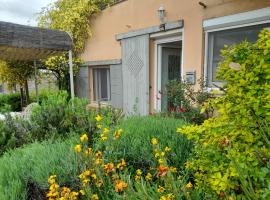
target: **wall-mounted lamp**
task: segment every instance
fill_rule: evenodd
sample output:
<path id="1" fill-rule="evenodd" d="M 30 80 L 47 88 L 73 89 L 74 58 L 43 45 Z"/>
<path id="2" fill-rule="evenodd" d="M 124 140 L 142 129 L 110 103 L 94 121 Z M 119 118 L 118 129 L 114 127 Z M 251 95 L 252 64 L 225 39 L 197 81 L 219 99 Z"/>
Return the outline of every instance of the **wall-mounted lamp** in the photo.
<path id="1" fill-rule="evenodd" d="M 164 7 L 162 5 L 158 10 L 158 14 L 160 21 L 160 30 L 165 30 L 165 23 L 166 11 Z"/>
<path id="2" fill-rule="evenodd" d="M 205 9 L 207 8 L 207 5 L 204 3 L 200 1 L 199 4 L 200 5 Z"/>

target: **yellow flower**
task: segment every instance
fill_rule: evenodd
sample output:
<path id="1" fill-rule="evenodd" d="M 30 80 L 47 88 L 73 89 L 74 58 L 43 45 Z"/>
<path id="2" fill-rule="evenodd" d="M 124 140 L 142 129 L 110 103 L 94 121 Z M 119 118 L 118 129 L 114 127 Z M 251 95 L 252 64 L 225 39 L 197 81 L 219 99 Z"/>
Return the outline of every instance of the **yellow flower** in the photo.
<path id="1" fill-rule="evenodd" d="M 185 168 L 188 169 L 190 169 L 192 167 L 192 163 L 190 162 L 186 162 L 185 164 Z"/>
<path id="2" fill-rule="evenodd" d="M 96 185 L 99 189 L 103 184 L 103 181 L 102 180 L 98 180 L 96 183 Z"/>
<path id="3" fill-rule="evenodd" d="M 178 172 L 177 171 L 177 168 L 175 167 L 170 167 L 170 169 L 169 170 L 174 173 Z"/>
<path id="4" fill-rule="evenodd" d="M 109 129 L 108 128 L 104 128 L 103 133 L 105 134 L 109 133 Z"/>
<path id="5" fill-rule="evenodd" d="M 165 152 L 170 152 L 171 150 L 171 148 L 167 147 L 165 148 Z"/>
<path id="6" fill-rule="evenodd" d="M 81 195 L 85 196 L 84 195 L 86 194 L 84 190 L 83 190 L 78 191 L 82 194 Z"/>
<path id="7" fill-rule="evenodd" d="M 125 169 L 123 168 L 126 167 L 126 163 L 124 159 L 121 159 L 119 164 L 117 164 L 117 168 L 121 170 Z"/>
<path id="8" fill-rule="evenodd" d="M 102 125 L 100 124 L 98 124 L 97 127 L 98 129 L 102 129 Z"/>
<path id="9" fill-rule="evenodd" d="M 95 160 L 95 164 L 97 165 L 102 164 L 102 159 L 98 158 L 96 159 Z"/>
<path id="10" fill-rule="evenodd" d="M 161 195 L 160 200 L 167 200 L 166 196 L 162 196 Z"/>
<path id="11" fill-rule="evenodd" d="M 97 178 L 96 174 L 92 174 L 91 176 L 95 181 Z"/>
<path id="12" fill-rule="evenodd" d="M 85 151 L 85 155 L 88 156 L 91 154 L 92 150 L 92 148 L 87 148 Z"/>
<path id="13" fill-rule="evenodd" d="M 182 131 L 182 128 L 177 128 L 176 132 L 179 133 L 183 132 Z"/>
<path id="14" fill-rule="evenodd" d="M 164 191 L 167 189 L 163 188 L 165 187 L 159 186 L 157 191 L 160 193 L 166 192 Z"/>
<path id="15" fill-rule="evenodd" d="M 88 137 L 87 134 L 83 134 L 80 138 L 80 141 L 83 142 L 87 142 L 88 141 Z"/>
<path id="16" fill-rule="evenodd" d="M 158 160 L 159 164 L 163 164 L 164 162 L 164 160 L 162 159 L 160 159 Z"/>
<path id="17" fill-rule="evenodd" d="M 157 158 L 161 155 L 159 153 L 155 153 L 155 158 Z"/>
<path id="18" fill-rule="evenodd" d="M 54 184 L 56 181 L 55 182 L 56 176 L 57 175 L 53 175 L 49 177 L 48 180 L 49 185 L 50 184 Z"/>
<path id="19" fill-rule="evenodd" d="M 98 114 L 95 118 L 97 122 L 101 121 L 102 119 L 103 118 L 99 115 Z"/>
<path id="20" fill-rule="evenodd" d="M 147 173 L 146 177 L 145 178 L 147 182 L 150 182 L 152 179 L 152 174 L 151 173 Z"/>
<path id="21" fill-rule="evenodd" d="M 187 189 L 191 189 L 193 186 L 191 182 L 189 182 L 186 186 Z"/>
<path id="22" fill-rule="evenodd" d="M 114 134 L 114 139 L 116 139 L 120 138 L 121 135 L 123 131 L 123 129 L 121 129 L 117 130 Z"/>
<path id="23" fill-rule="evenodd" d="M 99 198 L 97 194 L 93 194 L 91 198 L 93 200 L 99 200 Z"/>
<path id="24" fill-rule="evenodd" d="M 115 186 L 115 191 L 117 192 L 121 192 L 126 189 L 128 188 L 128 184 L 123 181 L 119 180 L 117 180 Z"/>
<path id="25" fill-rule="evenodd" d="M 88 179 L 86 179 L 82 181 L 84 187 L 91 181 Z"/>
<path id="26" fill-rule="evenodd" d="M 142 170 L 141 169 L 137 169 L 136 172 L 137 175 L 142 175 Z"/>
<path id="27" fill-rule="evenodd" d="M 76 145 L 74 149 L 76 153 L 80 153 L 82 149 L 82 146 L 80 145 Z"/>
<path id="28" fill-rule="evenodd" d="M 53 191 L 57 190 L 59 187 L 59 185 L 55 183 L 50 186 L 50 190 Z"/>
<path id="29" fill-rule="evenodd" d="M 104 136 L 100 138 L 102 139 L 100 140 L 104 141 L 108 140 L 108 137 L 106 136 Z"/>
<path id="30" fill-rule="evenodd" d="M 158 144 L 158 140 L 156 138 L 152 138 L 151 142 L 153 145 L 157 145 Z"/>
<path id="31" fill-rule="evenodd" d="M 161 155 L 162 157 L 165 156 L 165 152 L 161 152 Z"/>

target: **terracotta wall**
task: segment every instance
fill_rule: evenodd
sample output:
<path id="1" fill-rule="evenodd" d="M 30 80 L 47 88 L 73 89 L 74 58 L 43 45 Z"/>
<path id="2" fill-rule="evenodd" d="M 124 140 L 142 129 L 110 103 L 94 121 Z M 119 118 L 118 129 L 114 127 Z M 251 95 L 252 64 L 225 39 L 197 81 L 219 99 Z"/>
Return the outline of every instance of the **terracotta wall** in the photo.
<path id="1" fill-rule="evenodd" d="M 270 0 L 200 0 L 207 5 L 206 9 L 199 5 L 199 0 L 127 0 L 103 11 L 95 16 L 95 18 L 91 20 L 92 30 L 92 36 L 87 42 L 84 53 L 80 57 L 85 61 L 90 61 L 116 59 L 121 59 L 121 44 L 115 38 L 115 34 L 123 33 L 152 26 L 159 24 L 159 19 L 157 13 L 158 7 L 163 6 L 167 12 L 167 21 L 175 21 L 180 19 L 184 19 L 183 48 L 183 64 L 184 72 L 192 70 L 196 70 L 197 78 L 202 74 L 204 54 L 204 37 L 202 25 L 203 19 L 207 19 L 217 17 L 253 10 L 265 7 L 270 7 Z M 150 52 L 152 60 L 150 62 L 150 83 L 153 88 L 153 52 Z M 153 90 L 150 91 L 151 101 L 153 103 Z M 153 51 L 153 43 L 150 49 Z M 151 110 L 153 110 L 152 105 L 151 106 Z"/>

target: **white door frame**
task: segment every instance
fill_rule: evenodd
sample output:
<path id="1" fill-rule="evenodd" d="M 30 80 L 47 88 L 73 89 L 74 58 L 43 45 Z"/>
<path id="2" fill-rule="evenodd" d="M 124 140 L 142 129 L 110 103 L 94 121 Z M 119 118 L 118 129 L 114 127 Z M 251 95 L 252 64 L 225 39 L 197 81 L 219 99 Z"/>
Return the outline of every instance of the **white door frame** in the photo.
<path id="1" fill-rule="evenodd" d="M 183 35 L 183 29 L 180 30 L 176 36 L 166 36 L 166 38 L 156 39 L 155 42 L 155 60 L 154 64 L 155 72 L 155 76 L 154 81 L 155 79 L 154 86 L 154 110 L 157 112 L 161 112 L 161 94 L 158 92 L 161 91 L 161 75 L 162 51 L 162 44 L 164 44 L 172 42 L 182 41 L 182 46 L 181 65 L 181 78 L 183 79 Z"/>

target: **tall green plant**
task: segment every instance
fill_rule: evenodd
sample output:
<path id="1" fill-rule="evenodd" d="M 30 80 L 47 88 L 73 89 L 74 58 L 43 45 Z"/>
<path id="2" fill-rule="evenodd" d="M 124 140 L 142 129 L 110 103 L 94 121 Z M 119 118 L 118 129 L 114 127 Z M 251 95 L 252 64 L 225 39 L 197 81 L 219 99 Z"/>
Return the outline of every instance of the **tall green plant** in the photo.
<path id="1" fill-rule="evenodd" d="M 270 150 L 269 142 L 270 136 L 269 132 L 270 114 L 270 31 L 263 30 L 259 35 L 258 41 L 254 44 L 245 41 L 238 45 L 226 48 L 222 52 L 224 60 L 219 66 L 218 76 L 219 80 L 224 80 L 224 95 L 212 101 L 212 104 L 219 114 L 215 117 L 207 120 L 200 126 L 189 126 L 182 129 L 177 130 L 186 135 L 196 143 L 195 149 L 196 155 L 190 166 L 194 171 L 197 188 L 212 194 L 217 197 L 224 198 L 250 199 L 254 200 L 259 199 L 269 199 L 270 179 L 269 175 L 270 169 Z"/>

